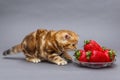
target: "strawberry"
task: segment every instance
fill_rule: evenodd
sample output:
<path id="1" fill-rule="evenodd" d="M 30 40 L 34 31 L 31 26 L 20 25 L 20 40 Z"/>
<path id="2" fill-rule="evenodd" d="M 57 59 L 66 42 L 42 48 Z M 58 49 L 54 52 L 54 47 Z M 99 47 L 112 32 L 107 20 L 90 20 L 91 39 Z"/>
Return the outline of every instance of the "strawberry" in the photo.
<path id="1" fill-rule="evenodd" d="M 82 55 L 79 57 L 79 61 L 86 62 L 88 62 L 89 58 L 85 51 L 84 50 L 82 51 L 81 52 Z"/>
<path id="2" fill-rule="evenodd" d="M 90 55 L 89 63 L 90 62 L 105 62 L 106 61 L 106 57 L 104 53 L 101 51 L 95 50 L 91 50 L 93 51 L 89 51 Z"/>
<path id="3" fill-rule="evenodd" d="M 84 50 L 87 51 L 91 51 L 95 50 L 99 51 L 103 51 L 102 47 L 95 41 L 93 40 L 84 40 Z"/>
<path id="4" fill-rule="evenodd" d="M 76 51 L 74 56 L 75 56 L 77 60 L 84 62 L 88 62 L 88 57 L 86 56 L 88 56 L 84 50 L 78 50 Z"/>
<path id="5" fill-rule="evenodd" d="M 104 52 L 104 53 L 106 57 L 106 62 L 110 62 L 114 60 L 116 55 L 114 50 L 109 49 L 105 49 Z"/>

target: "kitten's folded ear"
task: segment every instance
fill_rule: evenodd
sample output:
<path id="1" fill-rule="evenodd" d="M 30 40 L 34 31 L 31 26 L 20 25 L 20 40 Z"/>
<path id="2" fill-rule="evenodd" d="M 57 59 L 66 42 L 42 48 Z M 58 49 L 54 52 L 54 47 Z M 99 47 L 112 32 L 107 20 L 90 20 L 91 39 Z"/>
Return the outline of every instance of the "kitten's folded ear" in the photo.
<path id="1" fill-rule="evenodd" d="M 67 34 L 63 37 L 66 39 L 70 39 L 70 35 L 68 34 Z"/>

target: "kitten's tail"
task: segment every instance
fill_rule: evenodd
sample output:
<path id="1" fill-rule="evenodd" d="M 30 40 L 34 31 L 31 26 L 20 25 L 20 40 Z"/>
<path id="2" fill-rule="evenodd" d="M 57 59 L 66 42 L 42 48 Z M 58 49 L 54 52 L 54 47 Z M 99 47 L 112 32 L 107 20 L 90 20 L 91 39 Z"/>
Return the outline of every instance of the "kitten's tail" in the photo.
<path id="1" fill-rule="evenodd" d="M 9 49 L 3 52 L 3 55 L 6 56 L 11 54 L 15 54 L 23 51 L 21 44 L 17 44 L 19 45 L 16 45 Z"/>

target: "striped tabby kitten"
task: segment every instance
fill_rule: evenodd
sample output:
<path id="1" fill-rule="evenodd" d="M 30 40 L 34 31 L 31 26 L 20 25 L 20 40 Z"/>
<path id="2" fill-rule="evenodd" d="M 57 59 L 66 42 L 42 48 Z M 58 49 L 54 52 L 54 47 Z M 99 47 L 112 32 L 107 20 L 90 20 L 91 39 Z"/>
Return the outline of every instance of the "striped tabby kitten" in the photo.
<path id="1" fill-rule="evenodd" d="M 75 50 L 76 48 L 76 46 L 78 42 L 78 35 L 75 33 L 71 31 L 67 30 L 61 30 L 57 31 L 51 30 L 49 31 L 45 29 L 38 29 L 37 31 L 33 32 L 26 36 L 20 44 L 16 45 L 9 49 L 3 52 L 4 57 L 5 56 L 11 54 L 15 54 L 21 52 L 23 52 L 25 56 L 27 61 L 35 63 L 41 62 L 41 61 L 45 60 L 49 61 L 58 65 L 64 65 L 68 63 L 67 61 L 72 61 L 72 60 L 71 56 L 66 52 L 70 50 Z"/>

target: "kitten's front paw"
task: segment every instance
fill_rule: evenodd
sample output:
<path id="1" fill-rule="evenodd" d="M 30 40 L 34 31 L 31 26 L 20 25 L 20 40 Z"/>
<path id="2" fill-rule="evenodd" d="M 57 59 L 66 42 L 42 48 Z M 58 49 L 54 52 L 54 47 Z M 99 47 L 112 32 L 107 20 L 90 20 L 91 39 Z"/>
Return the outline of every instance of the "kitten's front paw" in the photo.
<path id="1" fill-rule="evenodd" d="M 57 65 L 66 65 L 67 63 L 67 61 L 63 60 L 61 60 L 57 62 Z"/>
<path id="2" fill-rule="evenodd" d="M 41 60 L 37 58 L 26 58 L 26 60 L 30 62 L 37 63 L 41 62 Z"/>
<path id="3" fill-rule="evenodd" d="M 37 63 L 41 62 L 41 60 L 36 58 L 37 59 L 33 59 L 32 61 L 33 63 Z"/>

